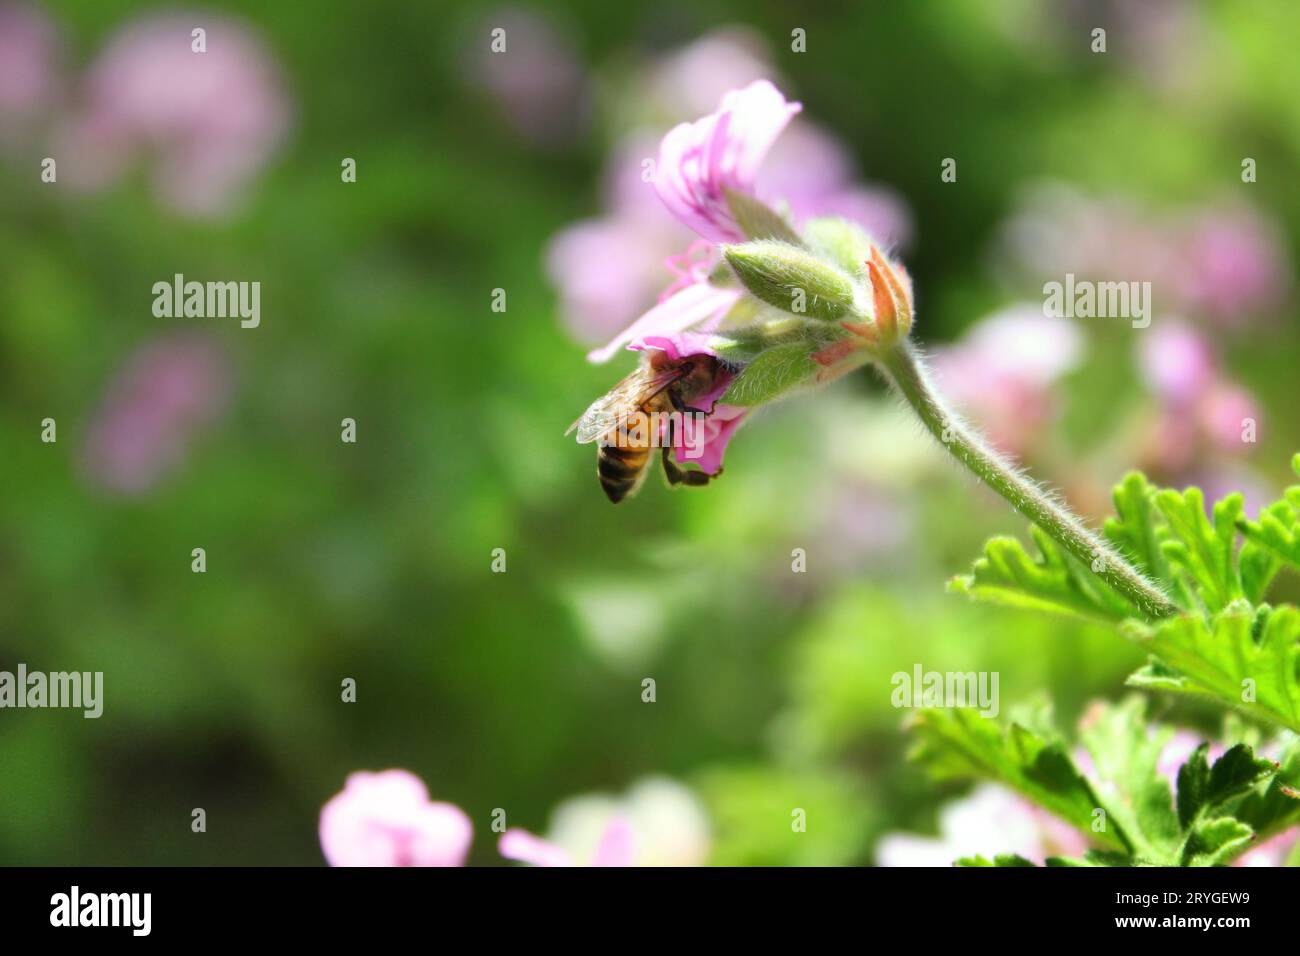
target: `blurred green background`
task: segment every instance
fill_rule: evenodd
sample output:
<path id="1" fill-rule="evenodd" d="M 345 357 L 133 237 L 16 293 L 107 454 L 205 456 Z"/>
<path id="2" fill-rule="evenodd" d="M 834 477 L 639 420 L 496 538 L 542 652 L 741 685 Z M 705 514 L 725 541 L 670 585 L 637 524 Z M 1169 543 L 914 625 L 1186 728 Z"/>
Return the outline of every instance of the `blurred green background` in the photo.
<path id="1" fill-rule="evenodd" d="M 614 215 L 601 188 L 619 144 L 637 127 L 655 136 L 694 113 L 658 95 L 681 50 L 728 29 L 856 165 L 856 178 L 895 195 L 911 226 L 900 252 L 917 288 L 916 337 L 931 349 L 960 349 L 977 320 L 1020 301 L 1040 305 L 1043 273 L 1016 225 L 1039 217 L 1077 274 L 1147 227 L 1156 235 L 1115 279 L 1156 279 L 1154 326 L 1140 333 L 1119 320 L 1077 320 L 1080 358 L 1000 416 L 1020 456 L 1094 518 L 1105 512 L 1109 485 L 1136 464 L 1175 484 L 1192 480 L 1276 491 L 1300 442 L 1295 372 L 1300 346 L 1290 282 L 1300 225 L 1299 7 L 1285 3 L 824 3 L 809 9 L 753 2 L 515 4 L 211 4 L 182 18 L 240 24 L 273 66 L 288 119 L 233 199 L 212 216 L 174 208 L 154 187 L 160 126 L 146 124 L 139 156 L 101 186 L 73 189 L 68 130 L 113 94 L 88 90 L 86 76 L 120 31 L 171 6 L 85 0 L 41 7 L 56 37 L 38 107 L 6 116 L 0 148 L 0 667 L 105 672 L 105 715 L 93 721 L 74 711 L 0 711 L 0 864 L 320 864 L 316 815 L 351 770 L 406 767 L 475 820 L 474 863 L 497 863 L 491 811 L 539 832 L 562 800 L 666 775 L 692 790 L 710 821 L 707 860 L 732 864 L 869 864 L 881 834 L 933 831 L 942 793 L 910 767 L 889 675 L 913 668 L 999 671 L 1003 710 L 1049 693 L 1063 727 L 1095 696 L 1116 696 L 1141 655 L 1108 632 L 970 605 L 943 590 L 992 532 L 1022 533 L 1022 521 L 943 461 L 867 373 L 755 415 L 730 446 L 725 477 L 704 491 L 672 493 L 653 480 L 635 501 L 613 509 L 596 484 L 592 451 L 562 436 L 568 422 L 633 364 L 593 365 L 545 261 L 552 238 L 578 220 Z M 160 426 L 172 457 L 129 488 L 111 478 L 114 434 L 184 384 L 113 386 L 169 361 L 131 362 L 160 341 L 196 351 L 213 379 Z M 1259 441 L 1236 446 L 1195 430 L 1233 414 L 1166 399 L 1142 367 L 1143 337 L 1175 322 L 1208 351 L 1213 383 L 1255 411 Z M 153 317 L 151 285 L 172 276 L 261 281 L 262 323 Z M 1207 255 L 1245 259 L 1238 272 L 1201 271 L 1193 230 L 1249 216 L 1257 246 Z M 508 51 L 538 83 L 496 82 L 486 46 L 495 23 L 513 23 Z M 60 159 L 59 183 L 40 182 L 44 156 Z M 621 252 L 594 250 L 592 269 L 614 268 Z M 791 808 L 807 809 L 808 833 L 791 833 Z M 190 832 L 192 808 L 207 810 L 208 833 Z M 1090 51 L 1092 28 L 1107 29 L 1107 53 Z M 341 419 L 356 419 L 356 444 L 340 441 Z M 356 158 L 357 182 L 340 181 L 342 158 Z M 57 420 L 57 444 L 39 440 L 44 418 Z M 940 180 L 943 158 L 957 158 L 957 182 Z M 207 573 L 190 571 L 194 547 L 206 548 Z M 1035 206 L 1044 184 L 1069 202 Z M 340 702 L 345 677 L 357 680 L 357 702 Z M 1242 158 L 1256 160 L 1257 182 L 1242 183 Z M 791 572 L 794 548 L 806 549 L 807 573 Z M 495 548 L 506 549 L 507 573 L 490 571 Z M 792 29 L 806 30 L 807 52 L 791 51 Z M 506 312 L 491 311 L 492 290 L 506 290 Z M 656 703 L 641 701 L 645 677 L 656 680 Z"/>

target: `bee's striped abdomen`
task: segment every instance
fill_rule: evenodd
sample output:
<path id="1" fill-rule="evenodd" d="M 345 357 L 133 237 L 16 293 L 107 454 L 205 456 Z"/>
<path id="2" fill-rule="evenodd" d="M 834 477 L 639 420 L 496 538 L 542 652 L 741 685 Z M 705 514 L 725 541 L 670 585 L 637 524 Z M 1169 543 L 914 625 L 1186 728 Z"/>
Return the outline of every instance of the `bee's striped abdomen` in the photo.
<path id="1" fill-rule="evenodd" d="M 637 487 L 648 465 L 651 450 L 647 448 L 626 448 L 613 445 L 602 445 L 598 451 L 598 476 L 602 487 L 611 502 L 616 503 L 621 501 Z"/>

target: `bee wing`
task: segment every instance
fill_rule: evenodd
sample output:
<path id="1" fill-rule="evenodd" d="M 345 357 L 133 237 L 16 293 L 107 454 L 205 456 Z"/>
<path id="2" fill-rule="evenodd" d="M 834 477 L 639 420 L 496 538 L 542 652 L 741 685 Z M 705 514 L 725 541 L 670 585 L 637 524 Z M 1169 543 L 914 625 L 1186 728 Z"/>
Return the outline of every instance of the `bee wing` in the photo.
<path id="1" fill-rule="evenodd" d="M 576 430 L 578 443 L 589 443 L 600 439 L 619 426 L 629 416 L 637 411 L 643 403 L 682 377 L 682 373 L 674 369 L 659 373 L 652 372 L 648 366 L 640 366 L 617 384 L 606 394 L 592 403 L 580 417 L 566 431 L 566 435 Z"/>

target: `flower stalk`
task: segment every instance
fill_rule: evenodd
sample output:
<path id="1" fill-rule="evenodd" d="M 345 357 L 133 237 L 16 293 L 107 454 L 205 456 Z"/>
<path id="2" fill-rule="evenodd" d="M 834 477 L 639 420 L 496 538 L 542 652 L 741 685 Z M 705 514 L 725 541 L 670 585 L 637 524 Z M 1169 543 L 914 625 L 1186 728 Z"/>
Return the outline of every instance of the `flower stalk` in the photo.
<path id="1" fill-rule="evenodd" d="M 1015 510 L 1042 529 L 1150 619 L 1174 615 L 1178 610 L 1168 596 L 1053 496 L 987 445 L 980 436 L 948 408 L 939 393 L 935 390 L 915 349 L 906 341 L 878 356 L 877 363 L 892 385 L 936 439 L 973 474 L 1009 502 Z"/>

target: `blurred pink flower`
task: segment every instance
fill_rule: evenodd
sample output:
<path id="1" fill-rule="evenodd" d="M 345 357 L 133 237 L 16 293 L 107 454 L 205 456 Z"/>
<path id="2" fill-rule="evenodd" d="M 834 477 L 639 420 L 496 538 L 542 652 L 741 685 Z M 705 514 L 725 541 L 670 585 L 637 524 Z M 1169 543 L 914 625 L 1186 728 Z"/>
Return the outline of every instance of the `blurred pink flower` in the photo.
<path id="1" fill-rule="evenodd" d="M 654 151 L 654 140 L 636 134 L 623 142 L 612 152 L 604 177 L 603 198 L 609 214 L 566 226 L 551 239 L 546 251 L 546 268 L 552 283 L 560 294 L 562 315 L 571 332 L 582 342 L 602 341 L 628 325 L 671 280 L 663 265 L 666 259 L 689 246 L 693 234 L 667 214 L 644 173 L 643 163 Z"/>
<path id="2" fill-rule="evenodd" d="M 319 835 L 323 853 L 330 866 L 401 867 L 413 866 L 432 867 L 463 866 L 473 836 L 470 819 L 456 805 L 431 801 L 423 781 L 407 771 L 394 769 L 380 772 L 356 772 L 349 775 L 343 790 L 328 801 L 320 813 Z"/>
<path id="3" fill-rule="evenodd" d="M 1035 285 L 1045 279 L 1060 280 L 1068 273 L 1093 281 L 1150 281 L 1157 308 L 1156 322 L 1173 313 L 1206 320 L 1222 327 L 1239 327 L 1279 309 L 1293 285 L 1282 232 L 1267 216 L 1243 204 L 1210 203 L 1160 212 L 1121 196 L 1093 196 L 1062 184 L 1046 184 L 1028 189 L 1019 209 L 1003 226 L 1003 241 L 1011 262 Z"/>
<path id="4" fill-rule="evenodd" d="M 520 135 L 539 146 L 552 147 L 567 145 L 586 123 L 589 97 L 585 72 L 569 39 L 548 14 L 518 6 L 501 7 L 479 20 L 467 65 L 470 80 L 488 92 Z M 505 29 L 506 51 L 494 52 L 487 40 L 492 29 Z"/>
<path id="5" fill-rule="evenodd" d="M 1277 309 L 1289 290 L 1290 275 L 1282 253 L 1284 241 L 1276 227 L 1248 208 L 1243 206 L 1200 212 L 1183 228 L 1183 267 L 1180 273 L 1182 294 L 1190 309 L 1204 313 L 1223 325 L 1236 326 L 1245 324 L 1251 316 Z"/>
<path id="6" fill-rule="evenodd" d="M 1258 425 L 1260 413 L 1254 398 L 1243 387 L 1220 380 L 1207 393 L 1199 408 L 1200 421 L 1204 434 L 1218 451 L 1228 454 L 1241 454 L 1245 452 L 1249 443 L 1245 438 L 1248 424 L 1252 422 Z"/>
<path id="7" fill-rule="evenodd" d="M 890 248 L 908 245 L 912 236 L 912 222 L 905 201 L 891 190 L 861 185 L 852 159 L 841 141 L 810 121 L 801 119 L 792 124 L 773 146 L 757 178 L 756 193 L 786 206 L 796 225 L 802 225 L 807 219 L 819 216 L 838 216 L 858 223 L 879 243 Z"/>
<path id="8" fill-rule="evenodd" d="M 160 197 L 176 211 L 199 218 L 227 212 L 233 200 L 281 144 L 289 124 L 290 109 L 276 67 L 259 38 L 238 22 L 208 13 L 150 14 L 119 29 L 86 73 L 81 109 L 61 133 L 69 183 L 88 189 L 98 189 L 122 175 L 130 164 L 146 154 L 152 159 L 153 184 Z M 206 52 L 192 51 L 191 30 L 206 29 Z"/>
<path id="9" fill-rule="evenodd" d="M 1049 856 L 1081 856 L 1088 848 L 1088 841 L 1078 831 L 1010 791 L 993 784 L 981 784 L 967 797 L 948 804 L 940 812 L 938 838 L 905 833 L 886 834 L 877 845 L 876 864 L 883 867 L 948 867 L 961 857 L 980 855 L 990 858 L 998 854 L 1016 854 L 1040 864 Z"/>
<path id="10" fill-rule="evenodd" d="M 1212 351 L 1205 338 L 1184 323 L 1174 320 L 1160 323 L 1139 338 L 1139 365 L 1148 383 L 1157 396 L 1169 404 L 1182 407 L 1194 403 L 1207 391 L 1217 374 L 1216 365 Z"/>
<path id="11" fill-rule="evenodd" d="M 1149 386 L 1161 404 L 1143 446 L 1149 466 L 1167 473 L 1186 475 L 1204 451 L 1239 457 L 1250 450 L 1250 443 L 1242 438 L 1248 419 L 1258 428 L 1261 412 L 1251 393 L 1222 375 L 1207 339 L 1189 326 L 1175 319 L 1152 327 L 1141 339 L 1138 364 Z"/>
<path id="12" fill-rule="evenodd" d="M 84 468 L 91 482 L 116 493 L 131 495 L 146 491 L 179 462 L 197 431 L 217 418 L 225 408 L 230 390 L 230 373 L 225 356 L 211 341 L 197 336 L 177 335 L 145 345 L 132 354 L 110 384 L 92 422 L 84 452 Z"/>
<path id="13" fill-rule="evenodd" d="M 936 349 L 932 358 L 935 375 L 944 391 L 985 430 L 992 444 L 1012 454 L 1021 454 L 1031 447 L 1056 410 L 1052 384 L 1075 367 L 1083 354 L 1082 336 L 1075 324 L 1061 317 L 1044 316 L 1041 307 L 1017 304 L 977 321 L 957 344 Z"/>
<path id="14" fill-rule="evenodd" d="M 39 7 L 21 3 L 0 5 L 0 138 L 7 138 L 12 126 L 29 119 L 49 104 L 57 84 L 58 39 L 54 25 Z"/>
<path id="15" fill-rule="evenodd" d="M 561 867 L 578 865 L 568 851 L 520 828 L 509 828 L 499 840 L 499 851 L 505 858 L 544 867 Z M 617 814 L 608 822 L 592 857 L 587 865 L 594 867 L 629 867 L 633 865 L 635 837 L 630 821 Z"/>
<path id="16" fill-rule="evenodd" d="M 715 242 L 734 242 L 745 238 L 728 208 L 727 193 L 753 194 L 760 165 L 773 143 L 801 106 L 787 101 L 770 81 L 762 80 L 725 94 L 717 111 L 692 123 L 683 123 L 669 131 L 661 143 L 654 181 L 656 190 L 671 214 L 705 238 Z"/>
<path id="17" fill-rule="evenodd" d="M 1283 867 L 1287 865 L 1288 858 L 1300 839 L 1300 833 L 1293 830 L 1276 835 L 1243 854 L 1232 865 L 1240 867 Z"/>
<path id="18" fill-rule="evenodd" d="M 711 843 L 710 824 L 701 802 L 688 788 L 668 778 L 652 777 L 640 779 L 622 795 L 584 794 L 569 798 L 554 808 L 544 840 L 523 829 L 510 827 L 502 836 L 498 847 L 504 857 L 541 866 L 699 866 L 707 859 Z"/>
<path id="19" fill-rule="evenodd" d="M 683 116 L 696 116 L 712 111 L 725 93 L 773 75 L 774 69 L 766 39 L 758 31 L 742 26 L 727 26 L 714 31 L 662 59 L 648 82 L 654 97 L 672 109 L 680 109 Z"/>

